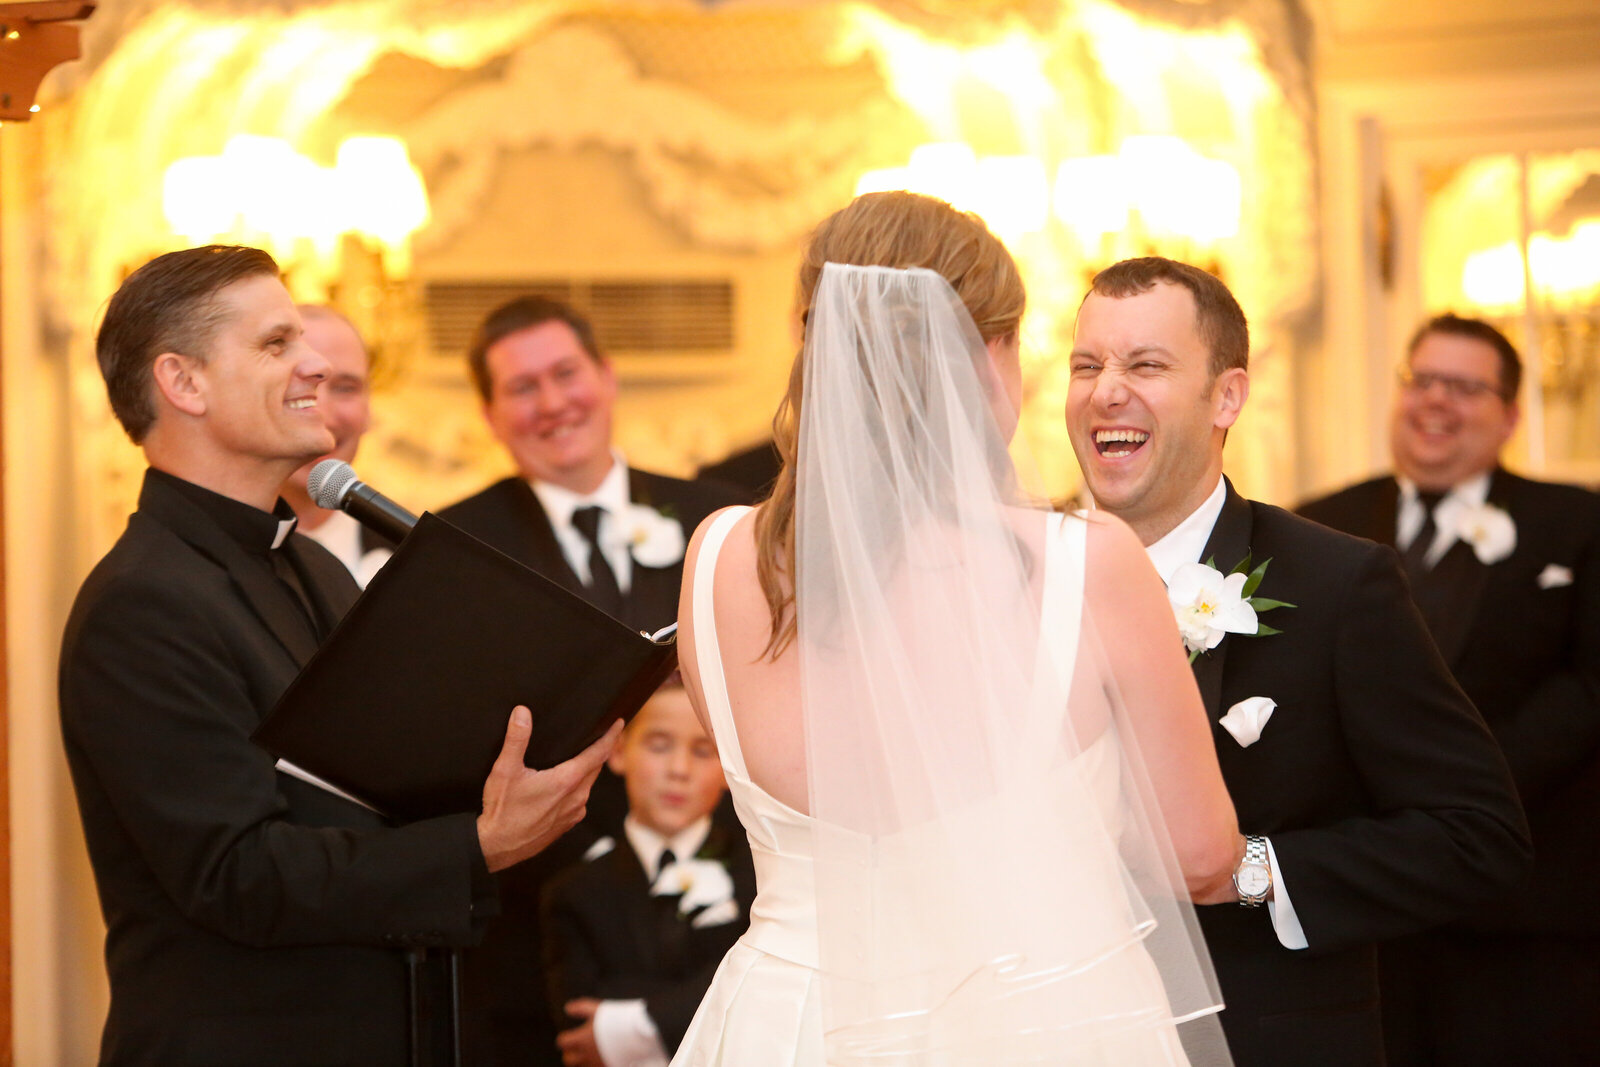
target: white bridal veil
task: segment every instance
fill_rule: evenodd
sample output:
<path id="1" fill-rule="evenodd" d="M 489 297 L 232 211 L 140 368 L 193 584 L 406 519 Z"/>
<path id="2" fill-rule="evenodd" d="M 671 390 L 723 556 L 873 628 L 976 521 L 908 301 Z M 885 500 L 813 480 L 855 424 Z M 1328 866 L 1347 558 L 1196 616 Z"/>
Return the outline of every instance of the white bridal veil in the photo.
<path id="1" fill-rule="evenodd" d="M 1219 995 L 1126 719 L 1096 643 L 1092 618 L 1083 612 L 1084 520 L 1055 519 L 1024 501 L 1006 442 L 1017 420 L 968 312 L 944 278 L 933 271 L 830 265 L 824 266 L 808 316 L 796 499 L 796 613 L 812 817 L 815 827 L 824 1023 L 830 1064 L 1211 1063 L 1227 1060 L 1215 1014 Z"/>

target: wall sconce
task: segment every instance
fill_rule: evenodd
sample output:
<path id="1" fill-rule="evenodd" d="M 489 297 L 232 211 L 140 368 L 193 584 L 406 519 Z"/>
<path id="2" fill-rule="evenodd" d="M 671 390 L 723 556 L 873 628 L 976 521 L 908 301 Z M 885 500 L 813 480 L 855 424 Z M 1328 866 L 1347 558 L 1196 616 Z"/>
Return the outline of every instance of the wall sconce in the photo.
<path id="1" fill-rule="evenodd" d="M 308 273 L 325 288 L 343 274 L 346 245 L 352 237 L 380 257 L 382 273 L 392 280 L 405 277 L 410 271 L 410 238 L 430 219 L 426 189 L 402 142 L 388 137 L 350 137 L 340 144 L 333 168 L 320 166 L 280 139 L 241 134 L 230 139 L 220 155 L 180 158 L 166 169 L 163 185 L 163 212 L 173 232 L 196 244 L 225 240 L 260 245 L 276 256 L 290 274 Z"/>

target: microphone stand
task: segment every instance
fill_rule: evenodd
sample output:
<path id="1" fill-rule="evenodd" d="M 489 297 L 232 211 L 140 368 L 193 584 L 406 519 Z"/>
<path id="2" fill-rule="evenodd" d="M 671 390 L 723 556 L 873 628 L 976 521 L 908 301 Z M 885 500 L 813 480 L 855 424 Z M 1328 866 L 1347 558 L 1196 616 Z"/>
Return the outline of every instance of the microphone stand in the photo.
<path id="1" fill-rule="evenodd" d="M 414 947 L 406 950 L 408 1009 L 408 1045 L 409 1067 L 463 1067 L 460 993 L 460 950 L 452 947 L 438 951 Z M 446 969 L 448 1003 L 443 1005 L 431 1003 L 437 998 L 427 996 L 426 990 L 439 991 L 439 984 L 429 972 L 429 958 L 441 959 Z M 440 1051 L 444 1052 L 444 1062 L 440 1062 Z"/>

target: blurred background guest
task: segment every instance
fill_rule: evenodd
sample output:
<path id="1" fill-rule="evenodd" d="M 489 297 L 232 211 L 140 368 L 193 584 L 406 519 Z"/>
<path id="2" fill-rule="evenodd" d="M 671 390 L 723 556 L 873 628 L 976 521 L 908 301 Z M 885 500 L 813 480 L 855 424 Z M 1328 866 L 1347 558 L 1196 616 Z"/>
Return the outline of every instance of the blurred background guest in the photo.
<path id="1" fill-rule="evenodd" d="M 371 363 L 367 347 L 351 322 L 336 309 L 320 305 L 299 305 L 306 342 L 329 363 L 329 375 L 318 385 L 318 407 L 335 442 L 332 452 L 297 469 L 280 487 L 280 493 L 295 511 L 298 531 L 317 541 L 349 569 L 362 589 L 391 555 L 395 544 L 342 512 L 318 507 L 307 493 L 307 477 L 315 463 L 330 456 L 353 464 L 363 436 L 371 425 L 370 391 Z"/>
<path id="2" fill-rule="evenodd" d="M 1444 314 L 1425 323 L 1413 336 L 1390 418 L 1393 472 L 1301 506 L 1303 516 L 1400 549 L 1414 595 L 1441 653 L 1499 741 L 1518 785 L 1533 832 L 1536 864 L 1519 887 L 1462 923 L 1387 944 L 1382 952 L 1384 1022 L 1391 1064 L 1588 1064 L 1600 1057 L 1600 858 L 1595 825 L 1600 818 L 1600 498 L 1582 488 L 1520 478 L 1502 467 L 1501 454 L 1517 425 L 1522 359 L 1507 338 L 1488 322 Z"/>
<path id="3" fill-rule="evenodd" d="M 617 383 L 614 369 L 599 349 L 589 322 L 566 305 L 539 297 L 522 297 L 495 309 L 480 326 L 468 354 L 468 367 L 490 429 L 516 465 L 518 472 L 439 512 L 441 516 L 543 574 L 632 627 L 652 632 L 675 622 L 686 540 L 705 515 L 739 498 L 733 490 L 631 469 L 612 442 Z M 584 825 L 536 860 L 501 878 L 502 914 L 467 958 L 467 999 L 491 1005 L 493 1057 L 500 1063 L 559 1063 L 554 1029 L 546 1011 L 537 912 L 542 886 L 551 875 L 579 859 L 599 836 L 621 837 L 627 802 L 621 779 L 604 769 L 593 788 Z"/>

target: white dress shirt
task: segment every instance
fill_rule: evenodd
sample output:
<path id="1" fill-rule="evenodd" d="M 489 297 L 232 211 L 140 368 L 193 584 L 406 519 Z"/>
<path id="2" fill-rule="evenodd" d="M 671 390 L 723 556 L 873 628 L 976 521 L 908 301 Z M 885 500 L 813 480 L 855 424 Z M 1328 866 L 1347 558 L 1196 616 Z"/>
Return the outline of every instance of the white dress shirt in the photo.
<path id="1" fill-rule="evenodd" d="M 601 1001 L 594 1017 L 594 1034 L 596 1045 L 607 1067 L 667 1067 L 669 1059 L 656 1026 L 649 1016 L 643 999 Z M 643 868 L 647 880 L 653 883 L 664 851 L 670 847 L 676 859 L 691 859 L 707 840 L 711 826 L 710 816 L 705 816 L 668 838 L 645 826 L 630 815 L 624 820 L 624 834 Z"/>
<path id="2" fill-rule="evenodd" d="M 1169 582 L 1174 572 L 1184 563 L 1205 562 L 1201 557 L 1226 500 L 1226 484 L 1220 477 L 1217 486 L 1197 509 L 1159 540 L 1147 547 L 1147 553 L 1163 582 Z M 1280 871 L 1270 839 L 1266 839 L 1273 889 L 1273 898 L 1267 905 L 1276 936 L 1285 949 L 1305 949 L 1308 943 L 1291 901 Z M 1216 567 L 1225 573 L 1239 562 L 1235 560 L 1216 560 Z M 1229 640 L 1237 639 L 1239 635 L 1230 635 Z"/>
<path id="3" fill-rule="evenodd" d="M 380 547 L 364 552 L 361 543 L 362 528 L 359 522 L 343 511 L 334 511 L 319 525 L 312 530 L 301 526 L 300 531 L 320 544 L 344 564 L 354 577 L 359 587 L 364 589 L 376 573 L 393 554 L 389 548 Z"/>
<path id="4" fill-rule="evenodd" d="M 1434 509 L 1436 532 L 1434 540 L 1424 559 L 1425 566 L 1432 567 L 1459 539 L 1458 533 L 1462 515 L 1481 507 L 1487 500 L 1491 476 L 1486 470 L 1456 485 L 1444 495 Z M 1416 484 L 1406 476 L 1396 474 L 1400 492 L 1396 523 L 1395 544 L 1403 552 L 1419 531 L 1425 520 L 1424 511 Z"/>
<path id="5" fill-rule="evenodd" d="M 591 493 L 579 494 L 552 483 L 533 480 L 530 485 L 549 518 L 554 534 L 570 567 L 585 585 L 590 584 L 589 541 L 573 526 L 572 518 L 577 508 L 594 505 L 603 509 L 598 535 L 601 549 L 615 576 L 620 591 L 626 596 L 631 586 L 632 561 L 627 532 L 620 519 L 631 503 L 628 467 L 622 455 L 613 449 L 613 464 L 601 484 Z"/>

